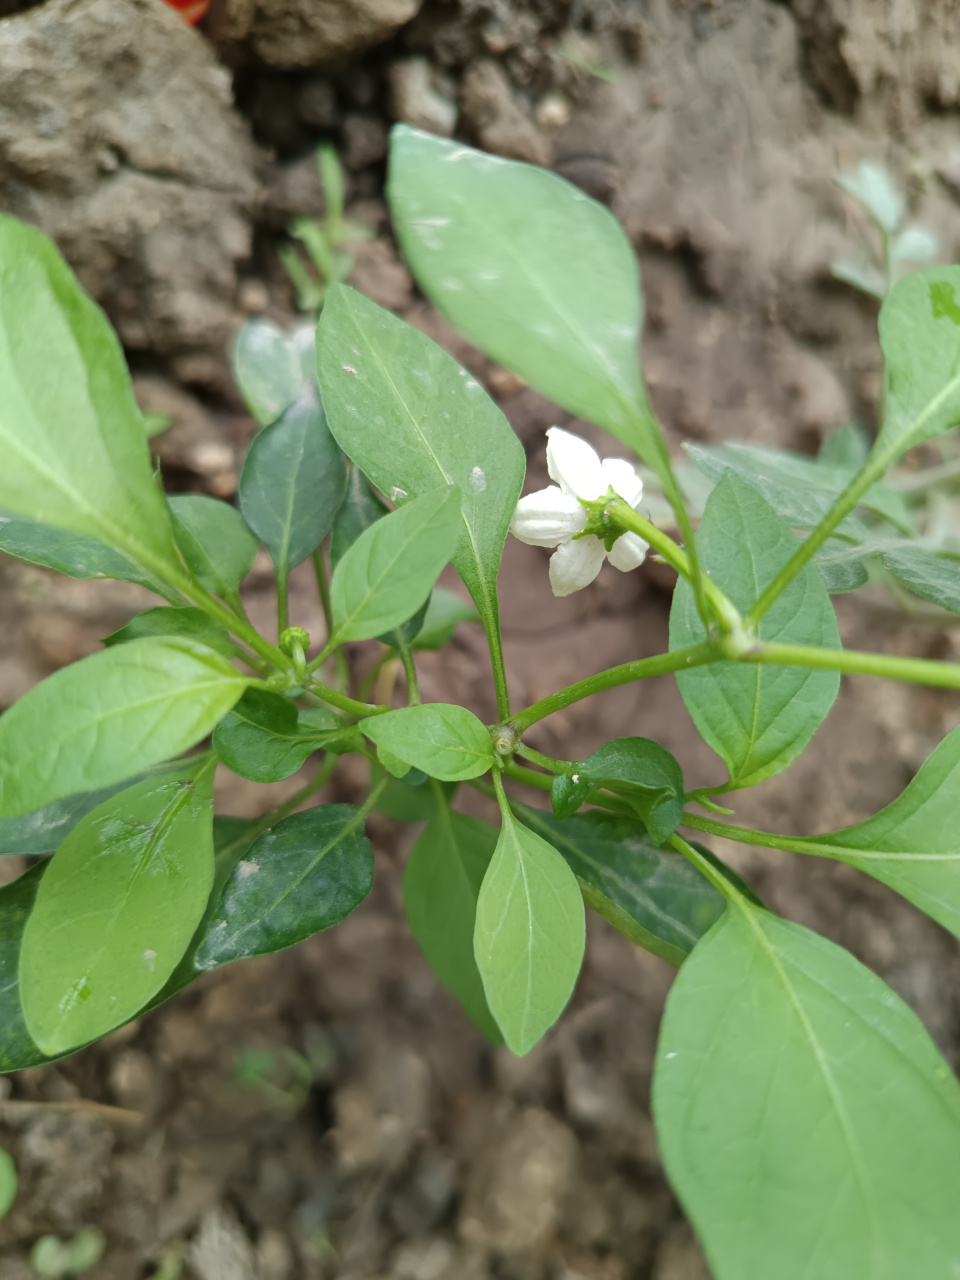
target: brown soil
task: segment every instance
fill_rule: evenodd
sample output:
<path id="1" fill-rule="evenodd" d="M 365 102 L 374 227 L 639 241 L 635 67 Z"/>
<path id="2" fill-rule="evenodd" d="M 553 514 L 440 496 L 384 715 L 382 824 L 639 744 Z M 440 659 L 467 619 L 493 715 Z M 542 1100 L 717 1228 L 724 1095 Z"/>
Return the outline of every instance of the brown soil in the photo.
<path id="1" fill-rule="evenodd" d="M 0 1280 L 28 1280 L 27 1250 L 41 1234 L 101 1225 L 109 1246 L 91 1274 L 110 1280 L 184 1276 L 217 1280 L 699 1280 L 707 1274 L 697 1246 L 660 1173 L 647 1096 L 657 1025 L 673 970 L 593 920 L 583 975 L 567 1017 L 526 1060 L 489 1049 L 430 973 L 403 923 L 399 875 L 416 832 L 376 815 L 369 825 L 379 864 L 373 895 L 345 924 L 286 953 L 213 973 L 161 1009 L 66 1062 L 0 1080 L 0 1143 L 16 1156 L 22 1192 L 0 1231 Z M 743 437 L 804 447 L 853 410 L 869 418 L 878 369 L 872 310 L 824 280 L 826 264 L 850 230 L 828 180 L 834 165 L 880 155 L 914 174 L 914 199 L 953 252 L 960 230 L 949 190 L 930 178 L 950 142 L 949 87 L 928 27 L 894 37 L 877 4 L 875 29 L 844 27 L 841 4 L 665 3 L 642 5 L 642 54 L 609 85 L 588 83 L 570 122 L 550 140 L 556 167 L 611 199 L 642 253 L 649 320 L 645 357 L 654 399 L 676 437 Z M 830 829 L 873 812 L 895 795 L 959 715 L 956 696 L 849 679 L 811 750 L 783 775 L 736 799 L 739 820 L 792 833 Z M 893 894 L 840 865 L 730 847 L 722 850 L 772 907 L 849 947 L 908 999 L 954 1064 L 960 1063 L 960 958 L 954 941 Z M 606 567 L 593 588 L 560 602 L 548 593 L 545 553 L 509 541 L 501 578 L 505 643 L 514 701 L 521 706 L 591 671 L 664 649 L 670 587 L 649 570 L 625 577 Z M 0 564 L 0 704 L 7 705 L 45 674 L 84 654 L 152 598 L 127 584 L 74 582 L 10 561 Z M 529 740 L 548 753 L 577 759 L 614 735 L 641 733 L 659 740 L 679 757 L 692 786 L 718 779 L 719 762 L 697 737 L 670 678 L 611 692 L 547 720 Z M 157 443 L 172 485 L 230 495 L 250 424 L 205 372 L 202 403 L 165 379 L 177 365 L 153 364 L 142 394 L 169 406 L 177 425 Z M 531 488 L 544 481 L 543 428 L 571 421 L 470 351 L 413 294 L 386 235 L 360 258 L 357 283 L 447 344 L 492 388 L 528 448 Z M 847 644 L 934 657 L 954 653 L 960 633 L 904 623 L 875 602 L 841 598 L 839 612 Z M 422 658 L 424 698 L 462 700 L 489 720 L 493 714 L 482 636 L 464 626 L 445 651 Z M 270 266 L 269 237 L 290 198 L 275 175 L 240 297 L 258 283 L 278 316 L 288 301 Z M 297 779 L 264 790 L 225 773 L 218 782 L 221 812 L 257 813 L 296 790 Z M 305 575 L 293 590 L 293 617 L 317 635 L 323 627 Z M 325 798 L 358 799 L 363 770 L 347 761 Z M 959 38 L 946 7 L 919 5 L 956 58 Z M 247 584 L 251 613 L 267 617 L 269 575 L 259 563 Z M 369 215 L 377 216 L 377 160 L 354 178 Z M 430 15 L 456 7 L 428 4 L 409 34 L 409 49 L 427 47 Z M 484 815 L 486 802 L 463 787 L 461 807 Z M 622 448 L 584 424 L 575 427 L 613 454 Z M 6 858 L 0 872 L 12 879 L 21 860 Z M 162 351 L 183 351 L 164 329 Z"/>

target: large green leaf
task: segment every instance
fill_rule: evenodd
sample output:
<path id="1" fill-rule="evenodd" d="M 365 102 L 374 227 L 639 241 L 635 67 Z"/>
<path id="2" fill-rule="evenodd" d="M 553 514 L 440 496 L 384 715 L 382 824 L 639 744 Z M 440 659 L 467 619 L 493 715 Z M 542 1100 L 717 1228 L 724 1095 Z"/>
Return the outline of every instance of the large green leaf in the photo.
<path id="1" fill-rule="evenodd" d="M 236 650 L 226 630 L 202 610 L 194 606 L 168 607 L 161 606 L 137 614 L 123 627 L 103 639 L 102 643 L 108 647 L 144 638 L 178 636 L 203 644 L 226 657 L 233 657 Z"/>
<path id="2" fill-rule="evenodd" d="M 240 674 L 227 660 L 206 647 L 185 639 L 141 639 L 92 655 L 52 675 L 18 701 L 0 719 L 0 816 L 22 815 L 73 793 L 108 787 L 193 746 L 206 735 L 254 681 Z"/>
<path id="3" fill-rule="evenodd" d="M 177 545 L 185 561 L 198 581 L 209 590 L 221 595 L 229 595 L 236 591 L 253 564 L 259 544 L 236 509 L 225 502 L 203 495 L 174 495 L 168 500 Z"/>
<path id="4" fill-rule="evenodd" d="M 909 274 L 891 289 L 881 309 L 879 320 L 880 340 L 886 367 L 886 413 L 875 449 L 892 460 L 909 448 L 944 431 L 960 422 L 960 279 L 960 266 L 939 266 Z"/>
<path id="5" fill-rule="evenodd" d="M 323 749 L 345 749 L 351 733 L 357 745 L 362 745 L 362 738 L 356 729 L 342 729 L 333 713 L 325 708 L 313 708 L 299 711 L 293 702 L 270 690 L 256 687 L 249 689 L 218 725 L 213 735 L 213 747 L 221 761 L 238 775 L 260 783 L 277 782 L 293 775 L 315 751 Z"/>
<path id="6" fill-rule="evenodd" d="M 360 728 L 378 746 L 405 763 L 443 781 L 462 781 L 480 776 L 493 766 L 494 756 L 490 733 L 472 712 L 456 704 L 435 703 L 413 706 L 366 718 L 360 722 Z"/>
<path id="7" fill-rule="evenodd" d="M 182 578 L 161 493 L 153 479 L 142 415 L 135 401 L 120 345 L 101 310 L 83 293 L 68 266 L 46 236 L 11 217 L 0 214 L 0 452 L 0 510 L 101 541 L 164 577 Z"/>
<path id="8" fill-rule="evenodd" d="M 454 487 L 436 489 L 408 502 L 367 528 L 338 561 L 331 583 L 331 602 L 334 622 L 333 643 L 370 638 L 396 628 L 425 604 L 439 573 L 454 553 L 460 533 L 460 491 Z"/>
<path id="9" fill-rule="evenodd" d="M 499 409 L 466 370 L 427 337 L 349 288 L 339 285 L 328 291 L 318 330 L 318 368 L 330 427 L 344 451 L 383 493 L 394 499 L 421 496 L 446 483 L 461 489 L 462 534 L 452 558 L 491 634 L 500 631 L 495 585 L 505 538 L 523 483 L 525 460 L 523 448 Z"/>
<path id="10" fill-rule="evenodd" d="M 537 390 L 577 416 L 599 423 L 630 446 L 656 471 L 661 467 L 662 446 L 648 408 L 638 361 L 642 300 L 636 255 L 614 215 L 575 187 L 543 169 L 509 161 L 400 125 L 392 138 L 388 194 L 402 250 L 421 288 L 466 337 L 497 362 L 515 371 Z"/>
<path id="11" fill-rule="evenodd" d="M 20 992 L 25 1020 L 32 1039 L 46 1054 L 62 1053 L 99 1037 L 131 1017 L 162 988 L 180 960 L 206 907 L 213 879 L 212 805 L 214 772 L 209 761 L 198 768 L 140 783 L 112 798 L 84 818 L 60 846 L 42 880 L 23 937 L 19 964 Z"/>
<path id="12" fill-rule="evenodd" d="M 802 751 L 831 708 L 839 687 L 839 674 L 798 668 L 723 662 L 678 673 L 677 682 L 686 705 L 703 738 L 726 762 L 733 789 L 754 785 L 786 767 Z M 702 569 L 742 612 L 746 612 L 796 548 L 796 538 L 789 526 L 753 488 L 729 471 L 711 493 L 696 539 Z M 764 641 L 834 648 L 841 647 L 836 621 L 827 591 L 813 566 L 808 565 L 787 587 L 759 624 L 759 636 Z M 705 633 L 690 586 L 682 579 L 675 590 L 670 619 L 670 646 L 673 651 L 705 640 Z"/>
<path id="13" fill-rule="evenodd" d="M 341 921 L 368 895 L 373 880 L 374 862 L 372 849 L 364 833 L 362 811 L 347 805 L 321 805 L 285 818 L 255 840 L 231 872 L 195 957 L 196 969 L 205 970 L 248 957 L 270 953 L 290 946 Z"/>
<path id="14" fill-rule="evenodd" d="M 722 915 L 725 903 L 721 894 L 681 855 L 655 847 L 643 826 L 631 818 L 591 811 L 560 820 L 541 810 L 514 805 L 526 825 L 552 844 L 563 856 L 578 879 L 586 903 L 630 940 L 677 966 L 682 963 L 698 941 Z"/>
<path id="15" fill-rule="evenodd" d="M 951 612 L 960 613 L 960 561 L 938 555 L 932 551 L 918 546 L 888 551 L 881 556 L 884 567 L 900 582 L 921 597 Z"/>
<path id="16" fill-rule="evenodd" d="M 168 599 L 178 601 L 183 598 L 163 580 L 144 566 L 130 554 L 110 546 L 98 539 L 5 514 L 0 514 L 0 551 L 33 564 L 40 565 L 79 579 L 113 578 L 132 582 L 145 587 Z"/>
<path id="17" fill-rule="evenodd" d="M 643 822 L 654 845 L 661 845 L 676 829 L 684 809 L 684 786 L 682 770 L 677 760 L 656 741 L 640 737 L 611 739 L 581 763 L 582 773 L 599 785 L 611 784 L 611 789 L 628 800 Z"/>
<path id="18" fill-rule="evenodd" d="M 800 852 L 833 858 L 853 865 L 896 890 L 960 938 L 960 729 L 955 729 L 943 740 L 897 799 L 866 821 L 837 831 L 812 837 L 768 837 L 771 844 Z"/>
<path id="19" fill-rule="evenodd" d="M 585 943 L 585 920 L 580 888 L 572 871 L 553 845 L 505 813 L 501 834 L 481 887 L 477 904 L 474 949 L 488 1005 L 509 1047 L 517 1055 L 527 1054 L 559 1018 L 571 995 L 581 968 Z"/>
<path id="20" fill-rule="evenodd" d="M 438 786 L 432 786 L 438 810 L 412 849 L 404 873 L 403 890 L 407 916 L 413 933 L 432 968 L 490 1040 L 501 1044 L 503 1037 L 489 1009 L 474 954 L 473 943 L 478 895 L 496 845 L 498 832 L 486 822 L 451 811 Z"/>
<path id="21" fill-rule="evenodd" d="M 949 1277 L 955 1270 L 960 1246 L 960 1088 L 916 1017 L 892 991 L 848 953 L 807 930 L 744 904 L 732 907 L 681 968 L 667 1002 L 656 1059 L 653 1100 L 659 1145 L 666 1170 L 706 1249 L 716 1280 L 902 1280 L 906 1277 Z"/>
<path id="22" fill-rule="evenodd" d="M 253 441 L 242 471 L 239 490 L 240 509 L 247 524 L 265 544 L 279 571 L 285 573 L 312 554 L 330 529 L 346 488 L 346 466 L 341 452 L 328 427 L 315 387 L 311 383 L 275 423 L 263 430 Z"/>

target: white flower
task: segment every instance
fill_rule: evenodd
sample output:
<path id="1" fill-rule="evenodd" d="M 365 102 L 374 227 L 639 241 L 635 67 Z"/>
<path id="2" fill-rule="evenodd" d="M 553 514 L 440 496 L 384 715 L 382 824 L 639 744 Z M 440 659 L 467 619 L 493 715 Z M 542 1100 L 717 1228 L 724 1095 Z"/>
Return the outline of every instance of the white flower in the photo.
<path id="1" fill-rule="evenodd" d="M 622 458 L 601 459 L 593 448 L 581 438 L 554 426 L 547 431 L 547 459 L 549 476 L 558 483 L 520 499 L 509 528 L 518 539 L 530 545 L 558 548 L 550 560 L 549 571 L 553 593 L 561 598 L 586 586 L 596 578 L 606 557 L 615 568 L 625 572 L 638 568 L 645 556 L 648 546 L 637 534 L 628 531 L 620 535 L 608 554 L 601 539 L 591 534 L 575 538 L 587 523 L 588 513 L 579 499 L 590 501 L 603 497 L 610 487 L 632 507 L 636 508 L 642 496 L 642 482 L 631 464 Z"/>

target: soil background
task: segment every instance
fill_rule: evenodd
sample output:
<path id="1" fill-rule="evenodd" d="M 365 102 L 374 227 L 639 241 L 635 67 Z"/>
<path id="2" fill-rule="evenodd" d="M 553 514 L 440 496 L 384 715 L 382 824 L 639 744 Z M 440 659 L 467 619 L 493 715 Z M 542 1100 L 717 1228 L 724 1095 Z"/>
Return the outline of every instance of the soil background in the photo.
<path id="1" fill-rule="evenodd" d="M 0 205 L 51 233 L 120 329 L 144 408 L 173 415 L 155 446 L 169 488 L 231 497 L 252 424 L 231 386 L 227 355 L 232 332 L 251 313 L 290 322 L 294 304 L 275 252 L 288 216 L 323 211 L 311 148 L 334 140 L 347 166 L 350 211 L 376 231 L 357 251 L 352 283 L 443 342 L 496 396 L 529 450 L 529 489 L 545 483 L 544 428 L 569 424 L 613 455 L 622 447 L 559 411 L 467 347 L 417 295 L 391 239 L 382 193 L 388 125 L 397 118 L 555 169 L 615 210 L 640 253 L 648 311 L 643 357 L 652 396 L 674 441 L 738 438 L 812 451 L 827 430 L 848 419 L 874 424 L 880 373 L 875 307 L 830 279 L 829 262 L 867 233 L 830 179 L 867 158 L 887 163 L 952 262 L 960 248 L 960 12 L 947 0 L 516 0 L 217 0 L 198 32 L 158 0 L 0 0 Z M 369 824 L 379 869 L 372 896 L 341 926 L 286 953 L 212 973 L 165 1006 L 71 1059 L 0 1080 L 0 1142 L 17 1158 L 22 1191 L 0 1230 L 0 1280 L 28 1280 L 28 1248 L 41 1235 L 101 1226 L 108 1246 L 90 1275 L 116 1280 L 701 1280 L 708 1272 L 660 1170 L 647 1097 L 657 1026 L 674 971 L 592 919 L 585 969 L 567 1017 L 527 1059 L 489 1048 L 430 973 L 404 923 L 399 878 L 416 833 L 376 814 Z M 960 714 L 955 695 L 849 679 L 810 751 L 784 774 L 735 799 L 740 820 L 801 835 L 859 820 L 892 799 Z M 722 849 L 771 907 L 847 946 L 909 1001 L 952 1062 L 960 1067 L 960 958 L 955 941 L 890 892 L 841 865 L 734 847 Z M 513 698 L 521 706 L 589 672 L 665 648 L 670 582 L 653 567 L 625 577 L 606 567 L 592 588 L 559 602 L 548 593 L 545 553 L 508 540 L 501 577 L 504 634 Z M 0 707 L 47 674 L 86 653 L 154 598 L 126 583 L 72 581 L 12 560 L 0 560 Z M 670 678 L 611 692 L 550 718 L 529 739 L 548 754 L 578 759 L 612 736 L 638 733 L 658 739 L 680 758 L 691 785 L 719 781 L 720 763 L 698 739 Z M 870 596 L 837 600 L 845 642 L 865 648 L 955 658 L 960 631 L 902 618 Z M 459 699 L 493 719 L 483 640 L 464 626 L 446 649 L 421 660 L 425 700 Z M 303 779 L 259 789 L 225 772 L 218 782 L 220 812 L 253 816 L 293 792 Z M 317 636 L 323 627 L 307 576 L 295 576 L 292 616 Z M 245 587 L 252 614 L 269 617 L 269 564 L 259 559 Z M 365 776 L 348 761 L 323 798 L 358 800 Z M 485 802 L 464 787 L 459 806 L 483 815 Z M 3 859 L 6 880 L 22 872 L 22 859 Z"/>

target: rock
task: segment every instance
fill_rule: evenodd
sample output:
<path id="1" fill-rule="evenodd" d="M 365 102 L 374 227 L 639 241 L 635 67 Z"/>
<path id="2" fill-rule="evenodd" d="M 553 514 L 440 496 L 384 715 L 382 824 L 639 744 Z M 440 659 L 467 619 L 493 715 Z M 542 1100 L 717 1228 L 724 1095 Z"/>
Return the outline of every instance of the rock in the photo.
<path id="1" fill-rule="evenodd" d="M 665 1238 L 659 1250 L 653 1274 L 653 1280 L 711 1280 L 701 1249 L 687 1224 L 681 1224 Z"/>
<path id="2" fill-rule="evenodd" d="M 221 350 L 230 328 L 236 284 L 235 263 L 250 253 L 249 215 L 257 190 L 253 147 L 232 107 L 229 73 L 217 64 L 209 47 L 173 10 L 152 0 L 50 0 L 0 22 L 0 207 L 41 228 L 55 239 L 88 289 L 105 307 L 127 346 L 166 353 L 201 348 Z"/>
<path id="3" fill-rule="evenodd" d="M 550 162 L 550 143 L 515 99 L 509 82 L 500 67 L 492 60 L 481 60 L 470 67 L 465 74 L 460 90 L 460 107 L 463 123 L 485 150 L 505 157 L 545 166 Z"/>
<path id="4" fill-rule="evenodd" d="M 408 1049 L 400 1046 L 385 1049 L 374 1058 L 363 1080 L 347 1084 L 337 1090 L 334 1099 L 336 1123 L 333 1133 L 340 1167 L 350 1174 L 383 1166 L 396 1167 L 406 1156 L 418 1131 L 429 1123 L 431 1100 L 431 1083 L 429 1070 L 423 1059 Z"/>
<path id="5" fill-rule="evenodd" d="M 213 418 L 199 401 L 171 382 L 158 376 L 142 376 L 134 378 L 134 389 L 139 403 L 145 412 L 167 415 L 171 420 L 171 426 L 151 440 L 152 451 L 166 471 L 175 470 L 186 471 L 199 477 L 207 491 L 219 497 L 228 497 L 236 491 L 239 462 L 235 450 Z"/>
<path id="6" fill-rule="evenodd" d="M 315 128 L 330 129 L 336 126 L 339 120 L 339 113 L 336 92 L 330 81 L 320 77 L 312 77 L 302 83 L 298 92 L 298 102 L 299 114 L 305 123 Z"/>
<path id="7" fill-rule="evenodd" d="M 473 1169 L 459 1223 L 462 1236 L 470 1243 L 487 1246 L 506 1254 L 524 1254 L 543 1244 L 559 1223 L 563 1200 L 570 1188 L 577 1160 L 577 1140 L 569 1129 L 544 1109 L 532 1107 L 503 1116 L 498 1140 L 491 1139 L 478 1164 Z"/>
<path id="8" fill-rule="evenodd" d="M 271 66 L 287 69 L 311 67 L 358 53 L 386 40 L 401 26 L 412 19 L 421 7 L 422 0 L 227 0 L 222 33 L 226 38 L 245 41 L 257 56 Z"/>
<path id="9" fill-rule="evenodd" d="M 380 305 L 395 311 L 404 311 L 410 302 L 413 294 L 413 282 L 409 272 L 398 256 L 393 239 L 379 239 L 367 241 L 357 241 L 349 245 L 349 251 L 355 260 L 349 279 L 350 284 Z"/>
<path id="10" fill-rule="evenodd" d="M 450 1280 L 458 1273 L 453 1269 L 456 1258 L 455 1249 L 449 1241 L 441 1238 L 428 1238 L 403 1245 L 396 1253 L 390 1275 L 390 1280 Z"/>
<path id="11" fill-rule="evenodd" d="M 259 1273 L 253 1248 L 235 1215 L 221 1205 L 205 1214 L 188 1255 L 189 1264 L 200 1280 L 258 1280 Z"/>
<path id="12" fill-rule="evenodd" d="M 422 1236 L 440 1224 L 450 1207 L 456 1192 L 456 1184 L 451 1163 L 441 1158 L 434 1157 L 424 1161 L 412 1176 L 405 1180 L 390 1206 L 390 1216 L 398 1231 L 406 1237 Z"/>
<path id="13" fill-rule="evenodd" d="M 344 143 L 343 162 L 348 169 L 354 170 L 361 169 L 384 160 L 388 154 L 389 139 L 387 129 L 383 121 L 379 117 L 361 113 L 356 113 L 346 116 L 343 126 L 343 139 Z"/>
<path id="14" fill-rule="evenodd" d="M 389 109 L 394 119 L 440 136 L 451 136 L 457 124 L 457 107 L 452 99 L 439 91 L 434 81 L 434 72 L 430 62 L 421 56 L 399 60 L 393 63 L 387 72 L 390 92 Z"/>

